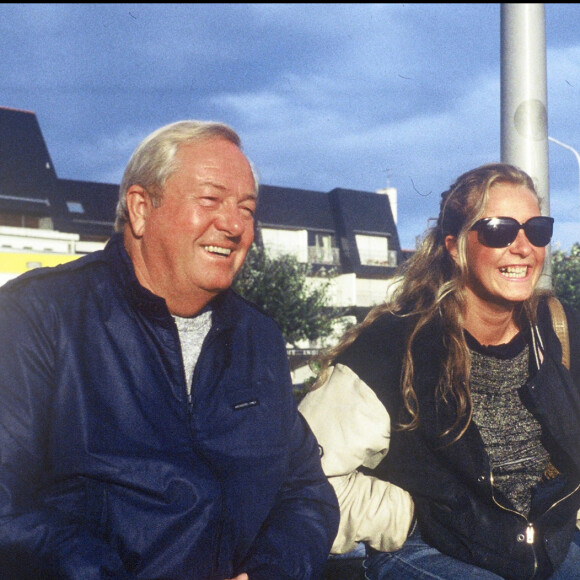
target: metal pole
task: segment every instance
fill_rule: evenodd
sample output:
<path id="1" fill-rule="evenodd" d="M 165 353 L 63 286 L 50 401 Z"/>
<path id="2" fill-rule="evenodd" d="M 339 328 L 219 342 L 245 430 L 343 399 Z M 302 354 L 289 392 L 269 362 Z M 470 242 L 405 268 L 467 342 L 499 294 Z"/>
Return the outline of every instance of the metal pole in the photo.
<path id="1" fill-rule="evenodd" d="M 545 21 L 544 4 L 501 4 L 501 157 L 502 161 L 515 165 L 526 171 L 533 179 L 542 204 L 542 213 L 549 215 L 548 144 L 548 134 L 546 66 Z M 547 246 L 543 275 L 538 284 L 545 287 L 551 288 L 551 250 Z"/>

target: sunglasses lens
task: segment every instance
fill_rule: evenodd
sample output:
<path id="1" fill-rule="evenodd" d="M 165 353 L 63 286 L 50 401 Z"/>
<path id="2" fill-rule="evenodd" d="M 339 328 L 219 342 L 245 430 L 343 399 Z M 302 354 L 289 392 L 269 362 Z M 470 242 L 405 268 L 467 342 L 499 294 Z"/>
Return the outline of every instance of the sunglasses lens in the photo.
<path id="1" fill-rule="evenodd" d="M 491 219 L 481 221 L 478 226 L 479 242 L 486 246 L 493 248 L 500 248 L 509 246 L 516 239 L 519 229 L 519 224 L 515 219 L 509 218 L 489 218 Z"/>
<path id="2" fill-rule="evenodd" d="M 524 228 L 525 233 L 530 243 L 537 247 L 545 247 L 550 242 L 553 231 L 553 218 L 542 216 L 540 217 L 532 218 L 525 223 Z"/>
<path id="3" fill-rule="evenodd" d="M 523 226 L 514 218 L 504 217 L 485 218 L 476 223 L 474 227 L 478 233 L 478 238 L 480 243 L 488 247 L 495 248 L 501 248 L 509 246 L 516 238 L 520 229 L 523 228 L 526 236 L 530 243 L 537 247 L 545 247 L 550 241 L 552 236 L 554 219 L 546 216 L 540 216 L 529 219 Z"/>

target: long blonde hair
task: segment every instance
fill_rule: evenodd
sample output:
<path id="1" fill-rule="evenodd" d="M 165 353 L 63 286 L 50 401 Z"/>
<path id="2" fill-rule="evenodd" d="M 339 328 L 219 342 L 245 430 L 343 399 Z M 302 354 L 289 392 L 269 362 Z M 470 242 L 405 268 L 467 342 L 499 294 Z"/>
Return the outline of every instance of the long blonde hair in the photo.
<path id="1" fill-rule="evenodd" d="M 385 313 L 403 317 L 414 316 L 414 324 L 408 336 L 402 365 L 401 388 L 405 408 L 410 416 L 410 421 L 397 426 L 401 429 L 415 430 L 420 423 L 418 400 L 413 386 L 414 370 L 412 347 L 419 332 L 435 319 L 442 320 L 446 355 L 442 363 L 443 372 L 435 389 L 438 401 L 455 401 L 456 421 L 442 436 L 458 429 L 457 439 L 461 437 L 471 420 L 471 399 L 469 387 L 470 369 L 470 356 L 463 332 L 462 315 L 465 308 L 468 266 L 466 254 L 466 243 L 468 232 L 483 213 L 487 203 L 490 187 L 499 183 L 523 185 L 538 197 L 533 181 L 528 174 L 514 166 L 503 163 L 493 163 L 480 166 L 461 175 L 441 196 L 440 211 L 436 225 L 426 232 L 421 245 L 411 258 L 399 267 L 398 280 L 388 301 L 374 307 L 360 324 L 348 330 L 337 345 L 325 351 L 316 360 L 321 370 L 313 388 L 320 386 L 326 379 L 329 368 L 340 353 L 353 343 L 362 331 Z M 520 328 L 528 321 L 535 321 L 535 312 L 541 290 L 536 290 L 528 300 L 518 306 L 516 314 Z M 445 246 L 445 238 L 448 234 L 457 238 L 458 262 L 452 259 Z"/>

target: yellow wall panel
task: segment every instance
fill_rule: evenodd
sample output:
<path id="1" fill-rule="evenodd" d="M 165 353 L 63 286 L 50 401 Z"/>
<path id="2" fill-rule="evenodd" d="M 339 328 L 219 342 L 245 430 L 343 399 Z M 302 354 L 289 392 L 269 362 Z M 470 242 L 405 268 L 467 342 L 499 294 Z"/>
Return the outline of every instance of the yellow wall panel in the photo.
<path id="1" fill-rule="evenodd" d="M 46 266 L 54 266 L 74 260 L 81 256 L 77 254 L 58 254 L 14 252 L 0 252 L 0 272 L 7 273 L 20 274 L 37 267 Z"/>

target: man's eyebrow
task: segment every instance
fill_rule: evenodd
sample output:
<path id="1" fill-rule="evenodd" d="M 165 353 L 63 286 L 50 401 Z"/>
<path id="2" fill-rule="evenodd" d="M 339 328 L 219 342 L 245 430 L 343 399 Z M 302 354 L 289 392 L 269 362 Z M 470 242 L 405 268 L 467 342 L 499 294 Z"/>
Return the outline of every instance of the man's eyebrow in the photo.
<path id="1" fill-rule="evenodd" d="M 198 185 L 203 187 L 206 186 L 214 187 L 214 188 L 222 190 L 226 190 L 227 186 L 224 184 L 220 182 L 213 179 L 208 179 L 204 180 L 199 180 Z"/>
<path id="2" fill-rule="evenodd" d="M 198 186 L 209 186 L 224 191 L 228 190 L 228 186 L 218 181 L 212 179 L 208 179 L 199 182 Z M 253 191 L 246 194 L 244 199 L 248 199 L 252 198 L 257 199 L 259 194 Z"/>

